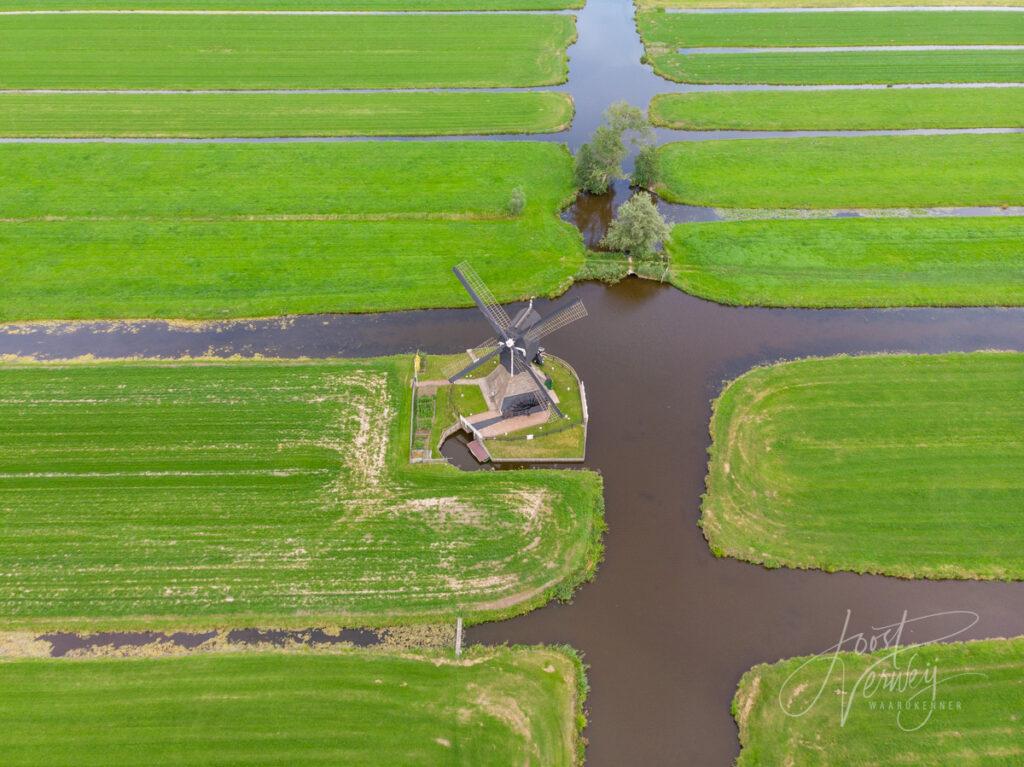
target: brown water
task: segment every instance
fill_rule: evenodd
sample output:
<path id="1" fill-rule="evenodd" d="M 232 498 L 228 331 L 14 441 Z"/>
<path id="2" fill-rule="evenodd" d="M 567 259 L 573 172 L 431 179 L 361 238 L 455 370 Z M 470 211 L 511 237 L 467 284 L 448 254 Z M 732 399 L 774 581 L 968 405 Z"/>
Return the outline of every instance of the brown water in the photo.
<path id="1" fill-rule="evenodd" d="M 969 610 L 978 614 L 979 622 L 964 638 L 1024 634 L 1024 583 L 912 582 L 883 577 L 773 570 L 712 557 L 696 524 L 705 473 L 710 402 L 724 382 L 756 364 L 809 355 L 890 351 L 933 352 L 995 348 L 1024 350 L 1024 309 L 822 311 L 722 307 L 653 283 L 630 280 L 613 287 L 585 283 L 569 291 L 586 302 L 591 316 L 551 337 L 551 351 L 570 360 L 586 382 L 591 411 L 587 466 L 601 471 L 606 480 L 607 554 L 595 580 L 581 589 L 572 605 L 554 605 L 514 620 L 475 627 L 468 631 L 469 642 L 570 643 L 585 653 L 591 685 L 588 765 L 728 765 L 739 749 L 729 703 L 740 675 L 753 664 L 824 650 L 837 641 L 848 609 L 853 631 L 895 622 L 906 609 L 912 617 L 950 610 Z M 443 352 L 473 344 L 482 332 L 482 320 L 475 310 L 445 310 L 357 316 L 316 316 L 215 326 L 200 330 L 148 323 L 128 332 L 105 323 L 0 335 L 0 352 L 58 357 L 90 352 L 103 357 L 134 355 L 175 356 L 207 352 L 296 356 L 364 356 L 414 351 Z M 167 641 L 159 637 L 118 635 L 103 642 Z M 937 626 L 909 634 L 911 640 L 937 637 Z M 455 447 L 448 446 L 457 463 L 469 462 Z M 63 637 L 61 648 L 76 646 L 76 639 Z"/>

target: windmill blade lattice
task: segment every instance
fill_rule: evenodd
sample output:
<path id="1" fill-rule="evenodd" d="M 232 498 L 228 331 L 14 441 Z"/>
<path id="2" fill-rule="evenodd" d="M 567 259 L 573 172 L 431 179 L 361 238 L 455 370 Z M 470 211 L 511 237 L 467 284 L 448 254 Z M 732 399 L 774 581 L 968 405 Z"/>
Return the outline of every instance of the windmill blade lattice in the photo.
<path id="1" fill-rule="evenodd" d="M 499 303 L 485 283 L 470 265 L 464 261 L 453 269 L 481 305 L 481 309 L 503 333 L 507 333 L 512 323 L 510 318 L 503 306 Z"/>
<path id="2" fill-rule="evenodd" d="M 548 335 L 574 322 L 587 316 L 587 311 L 582 301 L 578 300 L 543 320 L 526 332 L 526 339 L 530 341 L 538 341 Z"/>

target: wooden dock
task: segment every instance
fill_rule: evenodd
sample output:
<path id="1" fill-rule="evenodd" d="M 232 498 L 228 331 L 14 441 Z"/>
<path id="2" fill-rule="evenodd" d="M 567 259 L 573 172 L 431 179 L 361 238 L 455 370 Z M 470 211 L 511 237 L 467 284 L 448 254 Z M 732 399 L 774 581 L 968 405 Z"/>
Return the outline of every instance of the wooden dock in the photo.
<path id="1" fill-rule="evenodd" d="M 475 459 L 480 463 L 485 463 L 490 461 L 490 456 L 483 444 L 480 440 L 474 439 L 468 443 L 468 449 Z"/>

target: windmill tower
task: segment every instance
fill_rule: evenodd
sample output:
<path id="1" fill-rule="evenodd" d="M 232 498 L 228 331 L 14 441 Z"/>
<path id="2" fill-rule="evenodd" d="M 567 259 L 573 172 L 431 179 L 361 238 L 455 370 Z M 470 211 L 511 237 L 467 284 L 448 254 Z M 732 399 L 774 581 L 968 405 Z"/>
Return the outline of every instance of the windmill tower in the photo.
<path id="1" fill-rule="evenodd" d="M 546 383 L 534 366 L 542 364 L 544 350 L 540 343 L 541 339 L 561 328 L 588 315 L 584 305 L 578 300 L 544 317 L 533 308 L 533 301 L 511 319 L 486 285 L 468 263 L 464 262 L 455 267 L 453 271 L 496 334 L 475 349 L 490 349 L 461 370 L 450 376 L 448 380 L 453 383 L 497 357 L 500 364 L 487 377 L 484 383 L 485 394 L 504 418 L 527 415 L 551 408 L 559 417 L 564 417 Z"/>

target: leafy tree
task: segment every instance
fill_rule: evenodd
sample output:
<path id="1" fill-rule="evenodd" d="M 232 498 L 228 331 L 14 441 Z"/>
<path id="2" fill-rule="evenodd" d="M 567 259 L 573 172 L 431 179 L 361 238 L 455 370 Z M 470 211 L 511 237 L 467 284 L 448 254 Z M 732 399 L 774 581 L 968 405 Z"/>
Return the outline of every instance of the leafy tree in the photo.
<path id="1" fill-rule="evenodd" d="M 582 145 L 576 155 L 574 176 L 577 186 L 592 194 L 606 193 L 613 180 L 624 177 L 621 165 L 629 153 L 623 137 L 627 133 L 639 133 L 639 139 L 635 136 L 630 139 L 635 145 L 639 140 L 650 141 L 653 137 L 653 131 L 642 111 L 624 101 L 611 104 L 604 114 L 605 123 L 596 129 L 589 143 Z"/>
<path id="2" fill-rule="evenodd" d="M 526 204 L 526 196 L 523 188 L 520 186 L 513 189 L 506 207 L 508 214 L 512 216 L 519 216 L 525 208 Z"/>
<path id="3" fill-rule="evenodd" d="M 641 147 L 635 160 L 634 169 L 631 182 L 632 186 L 651 189 L 660 181 L 660 161 L 657 149 L 654 145 L 650 144 Z"/>
<path id="4" fill-rule="evenodd" d="M 643 259 L 652 257 L 669 233 L 670 227 L 657 209 L 650 194 L 646 192 L 638 192 L 620 207 L 617 217 L 611 223 L 607 234 L 601 243 L 604 247 L 627 254 L 635 258 Z"/>

